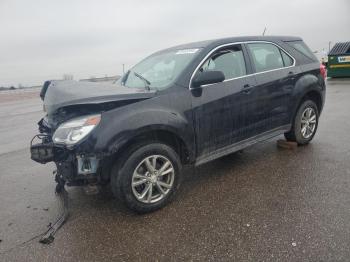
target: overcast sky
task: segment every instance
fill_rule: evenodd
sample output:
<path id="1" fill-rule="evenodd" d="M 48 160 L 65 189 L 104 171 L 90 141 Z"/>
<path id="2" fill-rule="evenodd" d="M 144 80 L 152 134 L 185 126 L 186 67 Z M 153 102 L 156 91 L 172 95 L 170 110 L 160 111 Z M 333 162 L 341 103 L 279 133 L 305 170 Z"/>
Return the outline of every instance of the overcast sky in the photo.
<path id="1" fill-rule="evenodd" d="M 0 85 L 33 85 L 42 84 L 44 80 L 62 78 L 62 74 L 73 74 L 75 79 L 121 74 L 123 62 L 127 69 L 147 55 L 161 49 L 183 43 L 223 37 L 247 35 L 261 35 L 266 25 L 268 35 L 290 35 L 301 36 L 312 50 L 328 51 L 328 42 L 350 41 L 350 0 L 344 0 L 232 0 L 222 1 L 192 0 L 151 0 L 143 1 L 127 0 L 123 1 L 87 0 L 21 0 L 0 0 Z"/>

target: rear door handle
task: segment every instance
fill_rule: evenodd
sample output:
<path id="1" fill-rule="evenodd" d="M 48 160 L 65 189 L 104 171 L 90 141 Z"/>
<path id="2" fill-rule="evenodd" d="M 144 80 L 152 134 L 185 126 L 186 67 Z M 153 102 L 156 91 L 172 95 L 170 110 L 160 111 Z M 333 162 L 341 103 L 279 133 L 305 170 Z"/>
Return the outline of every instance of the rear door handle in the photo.
<path id="1" fill-rule="evenodd" d="M 243 87 L 242 92 L 246 94 L 249 94 L 251 91 L 253 87 L 248 84 L 245 84 Z"/>
<path id="2" fill-rule="evenodd" d="M 288 78 L 289 76 L 293 81 L 295 78 L 295 73 L 292 71 L 291 70 L 288 74 Z"/>

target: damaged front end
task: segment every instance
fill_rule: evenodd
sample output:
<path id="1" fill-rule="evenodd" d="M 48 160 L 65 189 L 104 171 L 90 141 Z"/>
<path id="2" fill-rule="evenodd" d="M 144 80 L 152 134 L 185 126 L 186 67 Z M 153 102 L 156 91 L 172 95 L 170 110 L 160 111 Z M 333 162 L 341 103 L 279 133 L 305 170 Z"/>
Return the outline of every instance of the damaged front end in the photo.
<path id="1" fill-rule="evenodd" d="M 44 164 L 55 161 L 59 161 L 65 159 L 65 151 L 63 148 L 55 146 L 52 140 L 52 130 L 49 126 L 46 117 L 41 119 L 38 123 L 39 129 L 40 134 L 35 135 L 31 140 L 30 145 L 31 159 L 39 163 Z"/>
<path id="2" fill-rule="evenodd" d="M 53 133 L 44 117 L 38 124 L 41 134 L 36 135 L 32 140 L 30 145 L 31 159 L 39 163 L 44 164 L 51 162 L 55 162 L 57 169 L 56 181 L 61 185 L 68 181 L 68 185 L 83 185 L 87 183 L 95 183 L 99 182 L 98 167 L 102 154 L 86 153 L 79 152 L 79 151 L 75 144 L 88 135 L 87 131 L 97 125 L 99 121 L 95 114 L 94 116 L 76 118 L 60 126 Z M 80 121 L 80 127 L 73 124 Z M 81 130 L 85 128 L 85 133 Z M 81 120 L 85 120 L 84 124 Z"/>
<path id="3" fill-rule="evenodd" d="M 117 108 L 149 98 L 154 97 L 154 92 L 145 90 L 135 89 L 119 86 L 115 84 L 91 83 L 72 81 L 46 81 L 40 94 L 44 104 L 44 110 L 47 115 L 42 119 L 38 123 L 40 133 L 33 138 L 30 145 L 31 159 L 39 163 L 44 164 L 50 162 L 54 162 L 57 168 L 56 181 L 61 187 L 65 184 L 74 186 L 78 185 L 101 184 L 108 182 L 109 176 L 104 174 L 108 168 L 107 164 L 110 161 L 108 153 L 104 152 L 104 148 L 95 149 L 95 146 L 103 136 L 99 135 L 102 118 L 103 113 Z"/>

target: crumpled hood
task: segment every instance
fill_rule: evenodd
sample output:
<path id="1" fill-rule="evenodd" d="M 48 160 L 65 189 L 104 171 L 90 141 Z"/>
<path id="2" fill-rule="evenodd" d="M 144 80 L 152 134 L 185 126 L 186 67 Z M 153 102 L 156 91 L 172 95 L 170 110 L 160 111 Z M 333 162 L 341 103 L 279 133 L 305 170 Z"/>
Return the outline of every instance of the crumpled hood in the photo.
<path id="1" fill-rule="evenodd" d="M 141 89 L 131 88 L 120 86 L 116 84 L 106 83 L 82 82 L 67 80 L 64 81 L 51 81 L 46 91 L 44 99 L 44 107 L 48 115 L 53 114 L 57 109 L 68 106 L 75 105 L 96 104 L 127 100 L 140 100 L 150 98 L 156 94 L 154 90 L 149 91 Z"/>

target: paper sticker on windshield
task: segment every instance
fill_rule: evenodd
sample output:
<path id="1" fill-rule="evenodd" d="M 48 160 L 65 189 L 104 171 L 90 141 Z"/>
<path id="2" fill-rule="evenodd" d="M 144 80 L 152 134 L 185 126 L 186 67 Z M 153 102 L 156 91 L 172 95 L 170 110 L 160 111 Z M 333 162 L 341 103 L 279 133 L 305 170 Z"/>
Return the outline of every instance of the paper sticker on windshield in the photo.
<path id="1" fill-rule="evenodd" d="M 199 49 L 197 48 L 195 49 L 188 49 L 178 50 L 176 53 L 176 55 L 183 54 L 191 54 L 196 53 Z"/>

